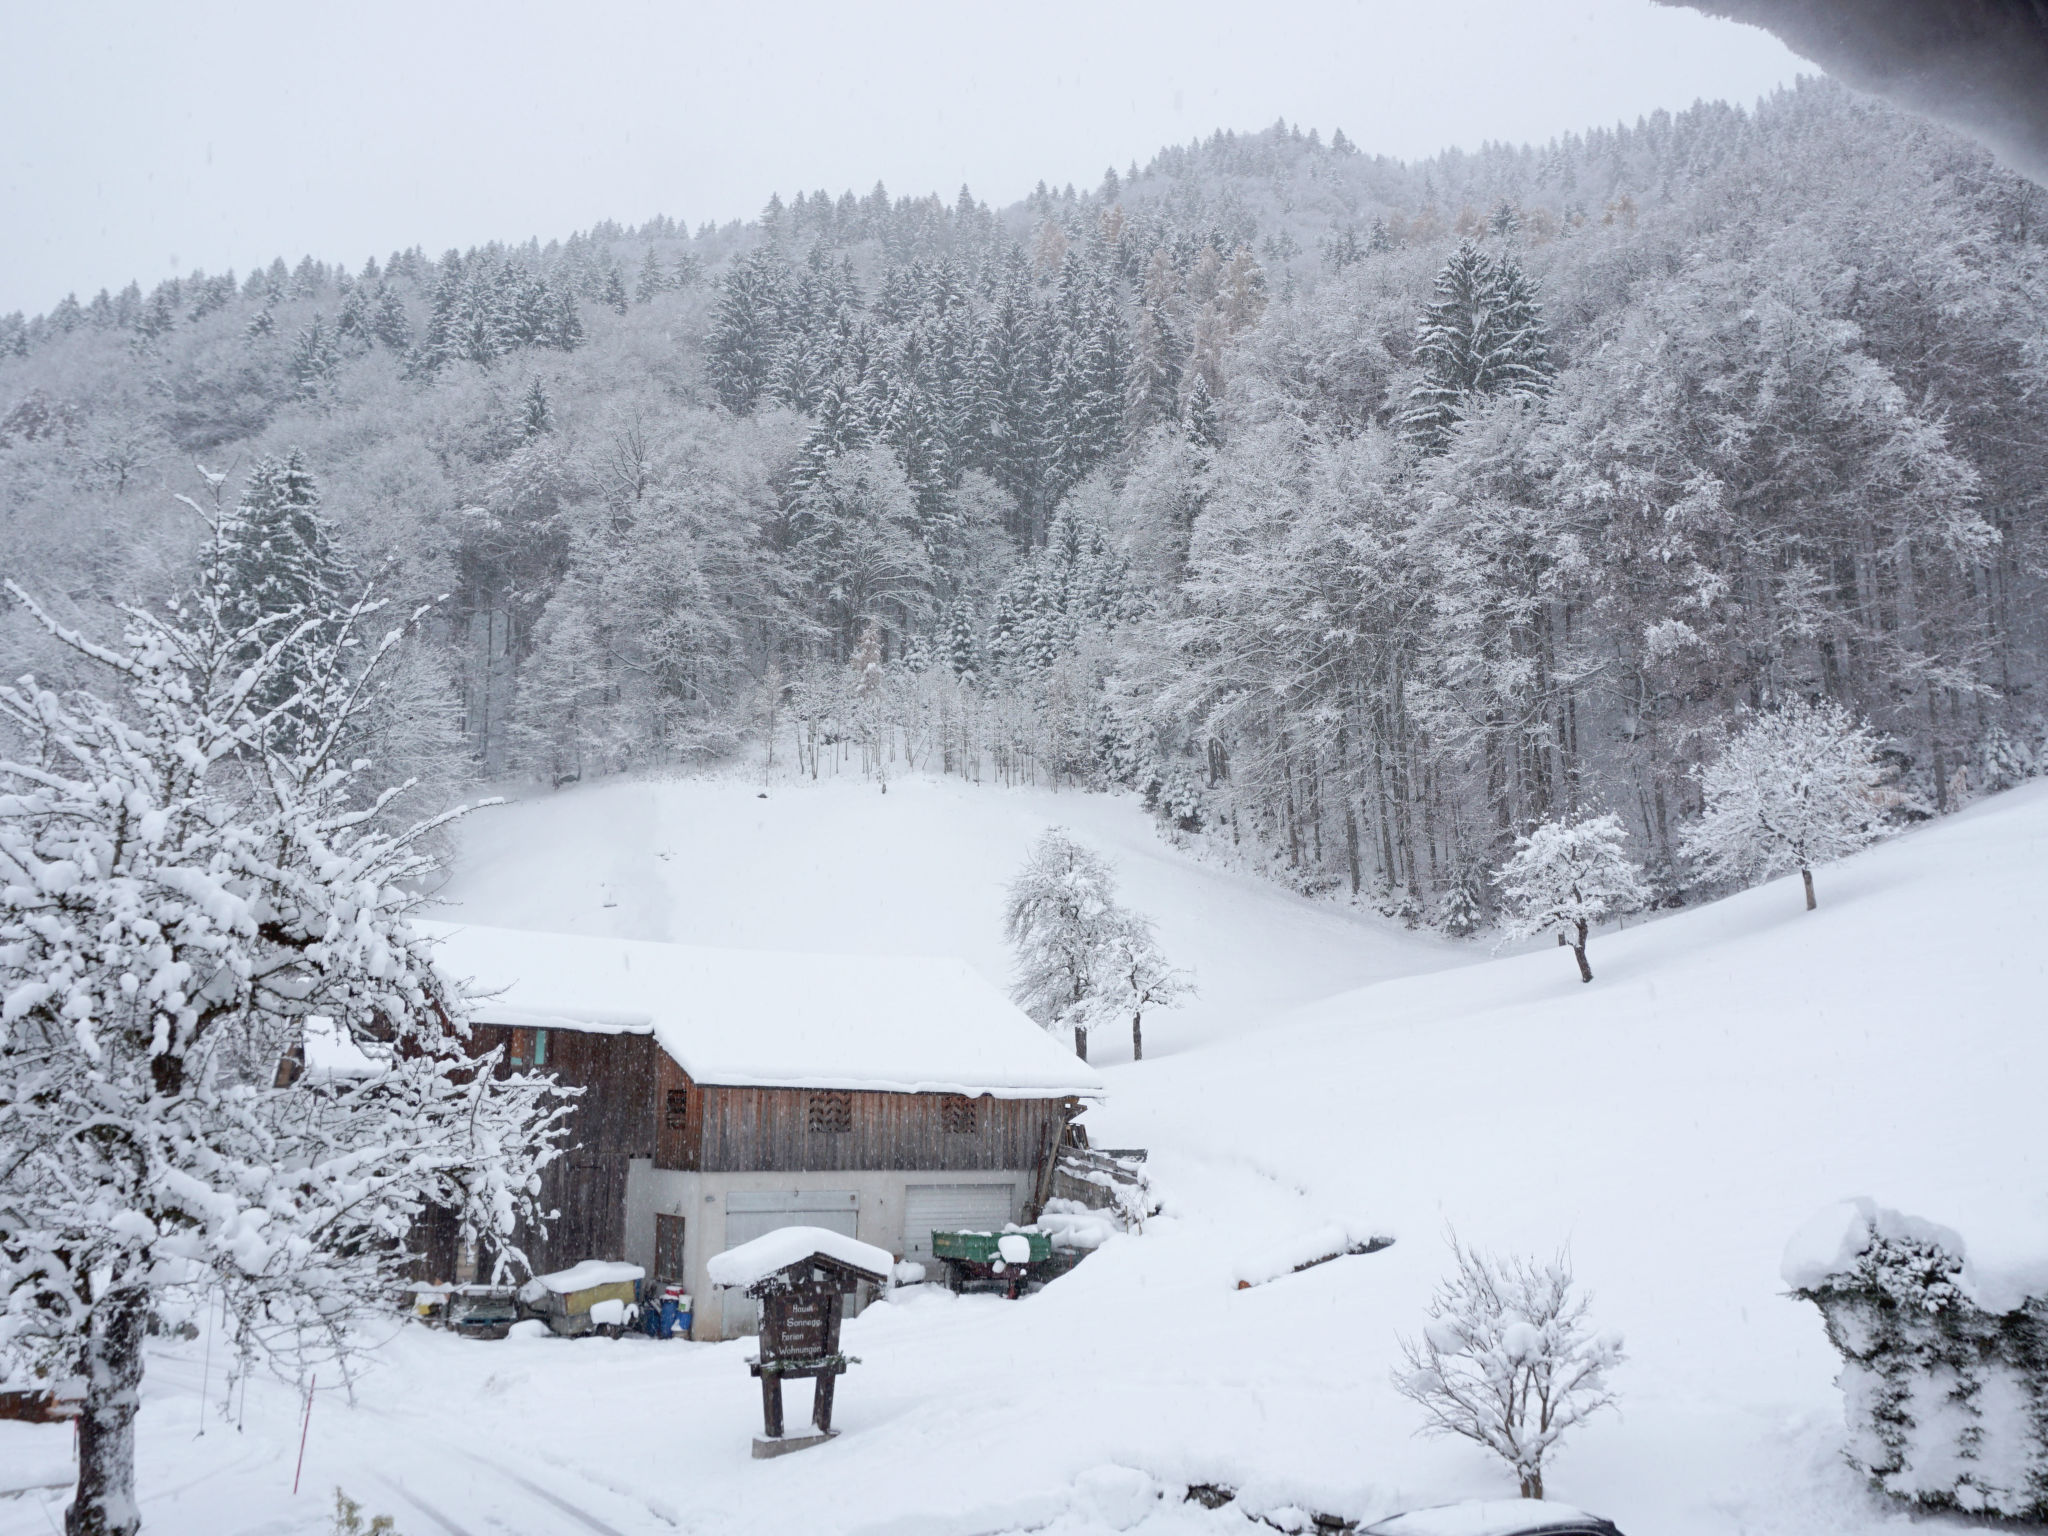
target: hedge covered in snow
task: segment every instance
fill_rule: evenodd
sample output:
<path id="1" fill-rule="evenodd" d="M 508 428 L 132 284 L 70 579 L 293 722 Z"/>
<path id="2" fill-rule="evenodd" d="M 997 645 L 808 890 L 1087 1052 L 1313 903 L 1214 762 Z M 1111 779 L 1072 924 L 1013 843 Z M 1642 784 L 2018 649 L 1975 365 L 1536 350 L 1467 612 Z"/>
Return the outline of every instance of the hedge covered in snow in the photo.
<path id="1" fill-rule="evenodd" d="M 1783 1272 L 1795 1295 L 1816 1303 L 1845 1365 L 1840 1376 L 1849 1430 L 1848 1458 L 1886 1493 L 1922 1506 L 2048 1520 L 2048 1291 L 2034 1265 L 1975 1264 L 1960 1233 L 1858 1199 L 1820 1213 L 1788 1246 Z"/>

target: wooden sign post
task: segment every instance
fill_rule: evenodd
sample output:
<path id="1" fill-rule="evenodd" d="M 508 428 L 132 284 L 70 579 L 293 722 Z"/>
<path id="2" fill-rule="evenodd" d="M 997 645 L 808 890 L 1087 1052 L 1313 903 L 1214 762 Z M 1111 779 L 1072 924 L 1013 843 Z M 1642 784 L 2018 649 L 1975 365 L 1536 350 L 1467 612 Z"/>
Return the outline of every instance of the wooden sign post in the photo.
<path id="1" fill-rule="evenodd" d="M 834 1435 L 831 1425 L 836 1378 L 853 1361 L 840 1350 L 839 1338 L 846 1297 L 864 1280 L 883 1285 L 887 1278 L 817 1252 L 747 1285 L 746 1293 L 760 1304 L 760 1355 L 749 1362 L 750 1372 L 761 1380 L 765 1434 L 753 1442 L 755 1458 L 773 1457 L 823 1442 Z M 814 1379 L 812 1433 L 793 1436 L 785 1434 L 782 1381 L 805 1376 Z"/>

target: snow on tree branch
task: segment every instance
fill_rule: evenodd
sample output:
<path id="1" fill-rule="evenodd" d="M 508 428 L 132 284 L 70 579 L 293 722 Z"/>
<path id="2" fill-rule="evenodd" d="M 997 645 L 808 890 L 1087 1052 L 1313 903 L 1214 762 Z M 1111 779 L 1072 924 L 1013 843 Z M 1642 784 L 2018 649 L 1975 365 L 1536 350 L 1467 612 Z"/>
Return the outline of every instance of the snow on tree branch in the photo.
<path id="1" fill-rule="evenodd" d="M 99 646 L 57 623 L 11 582 L 7 591 L 61 643 L 124 684 L 119 698 L 22 682 L 0 687 L 0 1147 L 0 1370 L 31 1377 L 86 1376 L 74 1532 L 133 1531 L 133 1422 L 144 1326 L 165 1291 L 208 1286 L 236 1318 L 241 1348 L 294 1375 L 350 1353 L 353 1325 L 386 1306 L 410 1259 L 409 1236 L 430 1207 L 446 1208 L 501 1268 L 520 1262 L 514 1230 L 543 1216 L 535 1203 L 541 1169 L 556 1155 L 568 1107 L 549 1078 L 497 1075 L 496 1053 L 471 1059 L 464 996 L 437 973 L 429 946 L 407 923 L 431 864 L 420 839 L 436 823 L 384 828 L 390 794 L 358 794 L 364 764 L 335 756 L 372 698 L 374 671 L 396 637 L 360 655 L 353 635 L 375 604 L 238 613 L 232 591 L 209 583 L 168 617 L 132 609 L 119 646 Z M 306 1060 L 309 1031 L 346 1040 L 357 1065 L 345 1071 Z"/>
<path id="2" fill-rule="evenodd" d="M 1589 1323 L 1590 1297 L 1577 1291 L 1568 1257 L 1563 1252 L 1548 1260 L 1490 1256 L 1466 1248 L 1452 1237 L 1455 1271 L 1436 1288 L 1421 1335 L 1401 1339 L 1406 1369 L 1395 1373 L 1395 1389 L 1425 1409 L 1424 1433 L 1458 1435 L 1488 1448 L 1514 1468 L 1524 1498 L 1544 1498 L 1544 1461 L 1567 1432 L 1597 1412 L 1616 1406 L 1607 1374 L 1625 1359 L 1619 1335 L 1594 1333 Z"/>

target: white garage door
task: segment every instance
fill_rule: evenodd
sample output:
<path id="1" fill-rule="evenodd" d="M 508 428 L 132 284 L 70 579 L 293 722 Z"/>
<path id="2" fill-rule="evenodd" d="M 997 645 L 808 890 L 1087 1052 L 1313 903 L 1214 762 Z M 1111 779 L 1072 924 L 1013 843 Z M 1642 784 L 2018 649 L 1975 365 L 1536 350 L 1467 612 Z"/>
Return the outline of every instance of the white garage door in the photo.
<path id="1" fill-rule="evenodd" d="M 778 1229 L 794 1226 L 815 1226 L 851 1237 L 857 1236 L 858 1195 L 853 1192 L 807 1191 L 773 1191 L 769 1192 L 729 1192 L 725 1199 L 725 1248 L 732 1248 Z M 758 1305 L 738 1292 L 722 1293 L 725 1336 L 758 1332 Z M 849 1299 L 849 1315 L 859 1310 L 857 1296 Z"/>
<path id="2" fill-rule="evenodd" d="M 904 1256 L 908 1259 L 927 1261 L 931 1259 L 931 1234 L 933 1230 L 997 1231 L 1015 1218 L 1013 1184 L 982 1184 L 908 1185 L 905 1196 Z"/>
<path id="3" fill-rule="evenodd" d="M 725 1201 L 725 1248 L 735 1247 L 776 1230 L 792 1226 L 816 1226 L 851 1237 L 856 1236 L 858 1197 L 854 1192 L 777 1191 L 769 1192 L 728 1192 Z"/>

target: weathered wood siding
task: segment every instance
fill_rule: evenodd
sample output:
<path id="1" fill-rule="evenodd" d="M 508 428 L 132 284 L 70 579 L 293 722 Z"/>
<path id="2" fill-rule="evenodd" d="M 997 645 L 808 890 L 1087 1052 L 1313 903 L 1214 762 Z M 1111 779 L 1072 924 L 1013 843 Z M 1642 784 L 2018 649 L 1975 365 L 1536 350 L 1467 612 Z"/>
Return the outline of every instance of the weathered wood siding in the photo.
<path id="1" fill-rule="evenodd" d="M 820 1095 L 808 1090 L 691 1086 L 689 1149 L 697 1161 L 667 1166 L 694 1166 L 702 1171 L 1009 1170 L 1034 1168 L 1044 1159 L 1061 1122 L 1062 1100 L 1006 1099 L 984 1096 L 963 1102 L 946 1095 L 862 1091 L 841 1095 L 844 1104 L 813 1104 Z"/>
<path id="2" fill-rule="evenodd" d="M 696 1084 L 648 1035 L 608 1035 L 550 1029 L 541 1069 L 584 1091 L 571 1110 L 569 1148 L 543 1173 L 542 1205 L 558 1212 L 544 1236 L 524 1232 L 518 1239 L 538 1273 L 592 1258 L 625 1258 L 625 1186 L 632 1158 L 651 1158 L 659 1168 L 709 1172 L 952 1171 L 1033 1169 L 1039 1166 L 1057 1140 L 1066 1101 L 920 1094 L 719 1087 Z M 536 1031 L 477 1025 L 474 1036 L 480 1052 L 503 1043 L 522 1066 L 531 1061 Z"/>
<path id="3" fill-rule="evenodd" d="M 573 1105 L 567 1149 L 544 1171 L 540 1198 L 543 1208 L 558 1211 L 544 1236 L 524 1232 L 518 1237 L 537 1273 L 562 1268 L 588 1258 L 625 1258 L 625 1198 L 628 1167 L 634 1157 L 653 1157 L 656 1146 L 658 1064 L 669 1061 L 649 1035 L 604 1035 L 552 1029 L 546 1032 L 546 1059 L 539 1070 L 552 1073 L 563 1086 L 585 1089 Z M 479 1025 L 474 1031 L 479 1051 L 504 1042 L 523 1056 L 533 1050 L 533 1031 Z"/>

